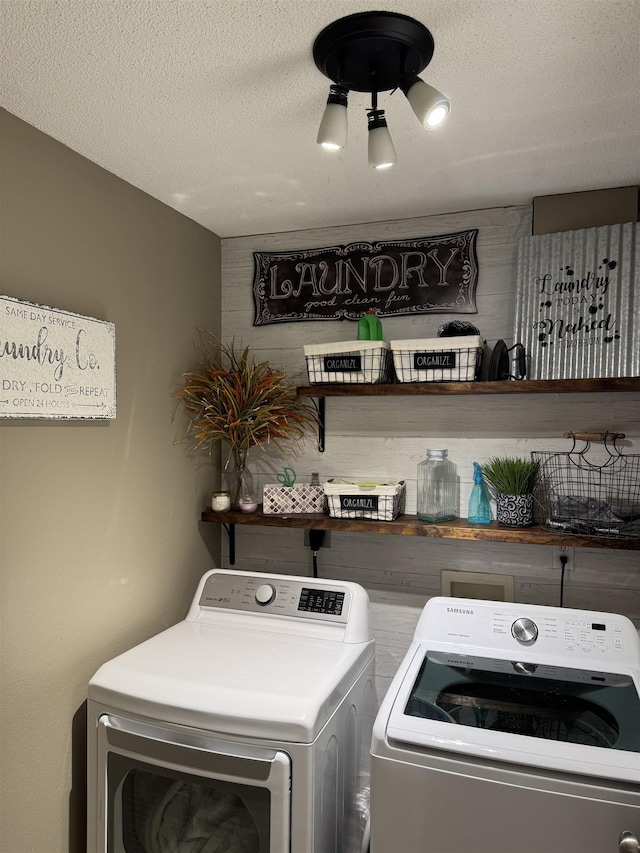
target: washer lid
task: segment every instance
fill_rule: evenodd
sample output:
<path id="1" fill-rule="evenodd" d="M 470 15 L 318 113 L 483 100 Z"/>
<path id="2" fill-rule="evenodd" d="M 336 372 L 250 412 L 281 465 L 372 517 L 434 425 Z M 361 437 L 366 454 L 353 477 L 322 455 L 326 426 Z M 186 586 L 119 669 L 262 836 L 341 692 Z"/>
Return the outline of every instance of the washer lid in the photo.
<path id="1" fill-rule="evenodd" d="M 256 627 L 213 625 L 184 621 L 101 666 L 89 684 L 88 698 L 117 710 L 143 715 L 150 718 L 227 734 L 303 743 L 312 742 L 374 654 L 374 642 L 344 643 L 263 631 Z"/>
<path id="2" fill-rule="evenodd" d="M 407 749 L 425 747 L 448 750 L 484 758 L 583 774 L 640 782 L 640 704 L 638 680 L 632 671 L 578 668 L 546 662 L 536 662 L 530 654 L 513 660 L 469 654 L 460 650 L 438 649 L 415 641 L 386 724 L 386 737 Z"/>

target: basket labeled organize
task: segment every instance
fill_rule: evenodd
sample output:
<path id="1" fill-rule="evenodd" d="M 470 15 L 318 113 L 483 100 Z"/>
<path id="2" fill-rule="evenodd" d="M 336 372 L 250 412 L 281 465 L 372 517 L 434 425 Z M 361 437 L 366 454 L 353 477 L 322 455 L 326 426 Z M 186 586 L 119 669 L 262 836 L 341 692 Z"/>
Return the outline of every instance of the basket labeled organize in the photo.
<path id="1" fill-rule="evenodd" d="M 445 337 L 421 339 L 397 340 L 390 342 L 395 372 L 398 382 L 404 383 L 429 382 L 472 381 L 479 377 L 482 364 L 483 342 L 479 335 L 466 335 L 455 337 Z"/>
<path id="2" fill-rule="evenodd" d="M 392 521 L 404 511 L 406 488 L 404 480 L 388 483 L 366 484 L 347 479 L 335 478 L 324 483 L 324 491 L 326 498 L 329 515 L 335 518 L 350 519 L 366 519 L 384 521 Z"/>
<path id="3" fill-rule="evenodd" d="M 360 340 L 334 343 L 303 346 L 310 384 L 342 383 L 349 384 L 367 384 L 386 383 L 393 380 L 393 368 L 389 344 L 383 341 L 367 341 Z"/>
<path id="4" fill-rule="evenodd" d="M 613 433 L 592 434 L 586 433 L 565 433 L 564 437 L 573 439 L 573 446 L 570 452 L 533 451 L 532 458 L 539 461 L 541 465 L 536 495 L 541 514 L 540 523 L 546 529 L 567 534 L 615 538 L 629 538 L 640 537 L 640 454 L 624 454 L 615 443 L 625 434 Z M 596 456 L 591 447 L 591 441 L 604 442 L 604 449 Z M 577 442 L 584 442 L 584 446 L 577 450 Z"/>

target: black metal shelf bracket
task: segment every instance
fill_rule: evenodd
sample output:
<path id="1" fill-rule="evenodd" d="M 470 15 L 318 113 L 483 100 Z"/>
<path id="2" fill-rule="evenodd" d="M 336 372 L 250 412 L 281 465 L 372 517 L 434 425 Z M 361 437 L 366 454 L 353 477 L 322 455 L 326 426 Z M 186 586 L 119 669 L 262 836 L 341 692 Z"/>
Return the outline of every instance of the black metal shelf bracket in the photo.
<path id="1" fill-rule="evenodd" d="M 311 396 L 311 401 L 318 415 L 318 451 L 322 453 L 325 451 L 325 435 L 326 413 L 326 402 L 324 396 Z"/>
<path id="2" fill-rule="evenodd" d="M 232 567 L 235 563 L 235 524 L 231 523 L 227 524 L 223 523 L 223 526 L 227 533 L 229 542 L 229 563 Z"/>
<path id="3" fill-rule="evenodd" d="M 326 398 L 322 396 L 318 398 L 317 407 L 319 419 L 318 430 L 318 451 L 322 453 L 325 451 L 325 438 L 326 416 Z"/>

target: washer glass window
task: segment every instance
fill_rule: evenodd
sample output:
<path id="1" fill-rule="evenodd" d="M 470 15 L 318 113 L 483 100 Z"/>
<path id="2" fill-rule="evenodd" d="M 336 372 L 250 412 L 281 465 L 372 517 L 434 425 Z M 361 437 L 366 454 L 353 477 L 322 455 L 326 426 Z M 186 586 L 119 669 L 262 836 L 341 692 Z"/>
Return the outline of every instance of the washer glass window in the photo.
<path id="1" fill-rule="evenodd" d="M 523 662 L 429 652 L 424 659 L 404 711 L 407 716 L 443 721 L 471 727 L 570 743 L 640 752 L 640 698 L 631 676 Z"/>

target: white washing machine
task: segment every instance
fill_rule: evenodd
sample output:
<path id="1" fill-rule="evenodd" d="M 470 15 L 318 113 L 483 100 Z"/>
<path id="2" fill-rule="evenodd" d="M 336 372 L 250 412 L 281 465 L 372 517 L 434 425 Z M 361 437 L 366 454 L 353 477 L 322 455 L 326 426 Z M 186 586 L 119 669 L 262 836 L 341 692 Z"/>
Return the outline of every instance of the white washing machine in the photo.
<path id="1" fill-rule="evenodd" d="M 372 740 L 371 791 L 371 853 L 637 853 L 640 824 L 640 640 L 632 623 L 621 615 L 519 604 L 437 597 L 428 601 L 418 622 L 414 639 L 377 714 Z"/>
<path id="2" fill-rule="evenodd" d="M 374 643 L 369 633 L 367 592 L 356 584 L 288 576 L 213 570 L 202 578 L 186 619 L 102 666 L 90 681 L 88 692 L 88 853 L 359 853 L 368 815 L 369 749 L 376 708 L 374 677 Z"/>

